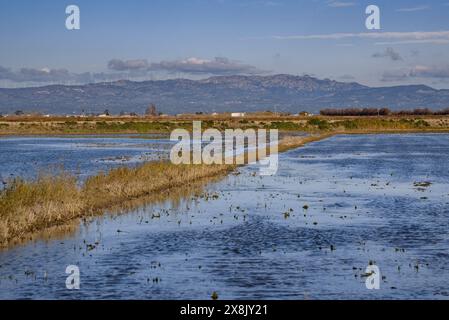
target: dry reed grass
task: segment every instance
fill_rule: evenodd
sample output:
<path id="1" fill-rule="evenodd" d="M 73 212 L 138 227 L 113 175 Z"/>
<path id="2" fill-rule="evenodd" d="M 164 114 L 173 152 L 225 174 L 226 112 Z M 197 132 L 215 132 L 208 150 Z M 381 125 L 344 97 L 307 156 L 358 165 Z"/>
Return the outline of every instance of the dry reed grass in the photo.
<path id="1" fill-rule="evenodd" d="M 101 173 L 88 179 L 82 186 L 78 186 L 76 178 L 67 174 L 61 174 L 56 176 L 42 175 L 33 181 L 26 181 L 19 179 L 10 182 L 0 194 L 0 246 L 6 246 L 12 240 L 22 239 L 34 232 L 47 228 L 56 226 L 77 218 L 98 214 L 107 209 L 128 201 L 177 187 L 181 187 L 198 180 L 210 178 L 225 174 L 236 168 L 232 165 L 174 165 L 168 162 L 151 162 L 132 168 L 125 167 L 113 169 L 107 173 Z"/>

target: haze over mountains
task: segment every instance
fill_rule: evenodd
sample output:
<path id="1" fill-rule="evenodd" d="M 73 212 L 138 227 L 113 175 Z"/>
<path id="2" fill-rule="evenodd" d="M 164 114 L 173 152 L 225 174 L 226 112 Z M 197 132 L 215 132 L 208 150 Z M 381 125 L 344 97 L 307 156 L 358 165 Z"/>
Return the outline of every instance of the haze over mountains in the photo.
<path id="1" fill-rule="evenodd" d="M 238 111 L 245 112 L 269 110 L 296 113 L 303 111 L 318 113 L 320 109 L 329 108 L 368 107 L 387 107 L 393 110 L 420 108 L 441 109 L 449 107 L 449 90 L 439 90 L 423 85 L 412 85 L 372 88 L 356 83 L 345 83 L 326 79 L 322 80 L 308 76 L 297 76 L 280 74 L 267 76 L 221 76 L 198 80 L 179 79 L 137 82 L 123 80 L 114 82 L 79 85 L 54 85 L 39 87 L 8 89 L 0 89 L 0 112 L 4 114 L 21 110 L 25 112 L 37 112 L 54 114 L 99 113 L 107 109 L 112 113 L 117 114 L 121 111 L 143 113 L 150 103 L 154 103 L 159 111 L 170 114 L 202 112 L 223 112 Z"/>

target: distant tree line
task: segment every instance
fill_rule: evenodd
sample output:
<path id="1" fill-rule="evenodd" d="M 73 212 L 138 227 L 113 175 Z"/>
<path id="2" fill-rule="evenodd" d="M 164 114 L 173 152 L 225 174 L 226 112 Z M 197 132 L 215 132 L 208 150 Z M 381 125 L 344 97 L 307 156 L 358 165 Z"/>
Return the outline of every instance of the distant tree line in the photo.
<path id="1" fill-rule="evenodd" d="M 376 116 L 399 115 L 449 115 L 449 108 L 437 111 L 434 111 L 427 108 L 419 108 L 412 110 L 408 110 L 392 111 L 387 108 L 346 108 L 344 109 L 324 109 L 320 111 L 320 114 L 326 116 Z"/>

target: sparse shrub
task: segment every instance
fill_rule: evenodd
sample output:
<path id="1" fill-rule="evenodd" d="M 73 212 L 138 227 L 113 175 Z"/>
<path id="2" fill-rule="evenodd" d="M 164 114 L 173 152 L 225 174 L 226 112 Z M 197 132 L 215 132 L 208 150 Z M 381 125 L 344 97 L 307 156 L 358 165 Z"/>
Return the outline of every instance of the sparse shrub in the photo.
<path id="1" fill-rule="evenodd" d="M 325 120 L 322 120 L 317 118 L 313 118 L 313 119 L 308 120 L 308 122 L 307 122 L 309 126 L 315 126 L 319 128 L 321 130 L 326 130 L 330 128 L 329 122 Z"/>
<path id="2" fill-rule="evenodd" d="M 301 125 L 298 124 L 290 121 L 279 121 L 277 122 L 271 122 L 271 124 L 269 126 L 270 129 L 287 130 L 298 130 L 302 128 Z"/>
<path id="3" fill-rule="evenodd" d="M 338 124 L 343 126 L 345 129 L 350 130 L 358 129 L 358 126 L 356 122 L 351 120 L 344 120 L 346 121 L 342 121 L 338 122 Z"/>
<path id="4" fill-rule="evenodd" d="M 345 109 L 325 109 L 320 111 L 321 116 L 322 115 L 329 116 L 375 116 L 381 115 L 383 116 L 388 115 L 392 112 L 387 108 L 383 108 L 379 109 L 375 108 L 362 108 L 364 109 L 356 108 L 347 108 Z"/>
<path id="5" fill-rule="evenodd" d="M 427 121 L 420 119 L 417 120 L 416 119 L 414 125 L 417 127 L 429 127 L 430 125 Z"/>
<path id="6" fill-rule="evenodd" d="M 70 126 L 76 126 L 77 124 L 77 122 L 73 120 L 67 120 L 69 121 L 65 121 L 65 125 Z"/>

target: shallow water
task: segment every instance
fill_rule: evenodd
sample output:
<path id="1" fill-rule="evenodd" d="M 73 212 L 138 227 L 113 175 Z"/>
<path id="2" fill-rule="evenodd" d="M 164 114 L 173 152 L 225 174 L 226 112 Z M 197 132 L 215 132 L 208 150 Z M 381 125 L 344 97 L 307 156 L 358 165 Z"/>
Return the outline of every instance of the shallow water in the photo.
<path id="1" fill-rule="evenodd" d="M 231 175 L 220 182 L 209 186 L 205 195 L 188 197 L 175 206 L 169 202 L 145 207 L 123 215 L 107 215 L 81 227 L 78 232 L 63 239 L 36 242 L 0 253 L 0 298 L 58 298 L 105 299 L 109 298 L 176 299 L 208 299 L 215 290 L 221 299 L 346 299 L 400 299 L 448 299 L 449 290 L 449 135 L 427 134 L 394 135 L 335 136 L 280 155 L 280 167 L 276 177 L 257 176 L 258 167 L 250 166 L 240 169 L 241 175 Z M 362 275 L 370 262 L 378 266 L 383 277 L 379 290 L 367 290 Z M 66 265 L 78 265 L 81 273 L 81 290 L 71 291 L 65 288 Z M 431 182 L 431 186 L 419 187 L 415 182 Z"/>
<path id="2" fill-rule="evenodd" d="M 51 172 L 63 170 L 78 176 L 81 180 L 100 171 L 106 171 L 114 167 L 122 165 L 131 165 L 145 161 L 157 159 L 167 153 L 168 148 L 173 144 L 161 135 L 147 135 L 119 135 L 97 136 L 49 137 L 4 137 L 0 139 L 0 180 L 6 180 L 12 177 L 33 178 L 41 172 Z"/>

